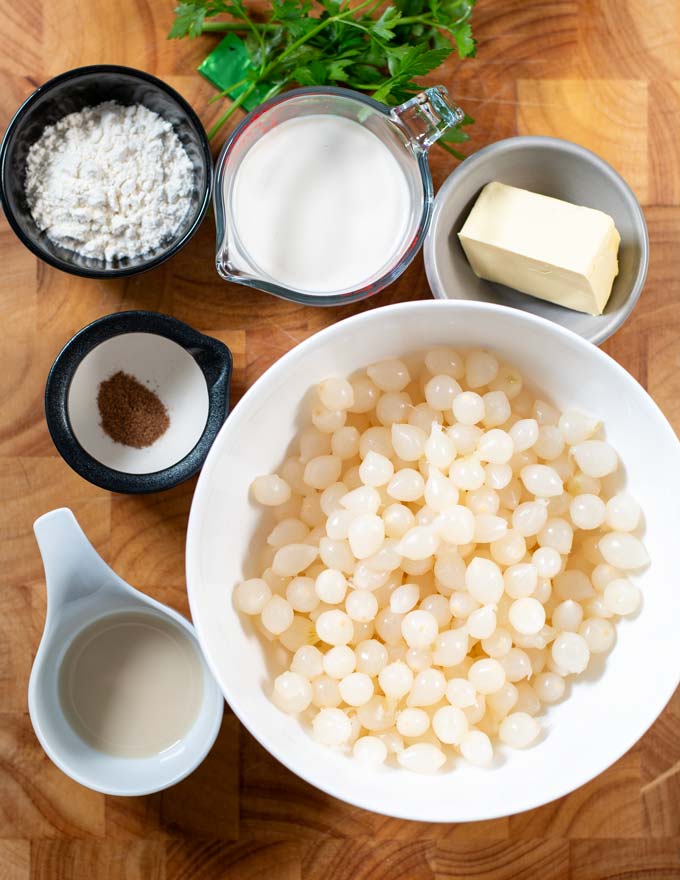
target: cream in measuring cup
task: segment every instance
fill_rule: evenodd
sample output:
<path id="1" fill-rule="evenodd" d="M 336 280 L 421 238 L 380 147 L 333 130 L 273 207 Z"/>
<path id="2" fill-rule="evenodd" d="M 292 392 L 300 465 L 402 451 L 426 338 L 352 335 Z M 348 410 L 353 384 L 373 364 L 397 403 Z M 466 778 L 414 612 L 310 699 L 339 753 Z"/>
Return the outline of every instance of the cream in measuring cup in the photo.
<path id="1" fill-rule="evenodd" d="M 218 232 L 217 269 L 224 278 L 264 290 L 295 301 L 327 305 L 363 298 L 386 286 L 404 270 L 421 245 L 430 219 L 433 187 L 427 160 L 427 149 L 447 130 L 461 121 L 462 111 L 447 104 L 442 87 L 429 89 L 393 109 L 351 90 L 322 87 L 293 91 L 269 101 L 248 116 L 225 145 L 217 163 L 215 202 Z"/>

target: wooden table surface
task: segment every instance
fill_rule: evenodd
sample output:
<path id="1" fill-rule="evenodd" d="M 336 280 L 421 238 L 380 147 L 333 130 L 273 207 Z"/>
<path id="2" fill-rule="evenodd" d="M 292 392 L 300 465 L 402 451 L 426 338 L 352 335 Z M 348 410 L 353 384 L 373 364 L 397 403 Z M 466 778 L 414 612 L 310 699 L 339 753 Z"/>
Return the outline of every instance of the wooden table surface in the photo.
<path id="1" fill-rule="evenodd" d="M 38 262 L 15 238 L 4 219 L 0 220 L 0 572 L 0 880 L 237 880 L 421 880 L 474 877 L 478 880 L 641 878 L 680 878 L 680 696 L 676 696 L 643 740 L 607 772 L 566 798 L 529 813 L 479 824 L 435 826 L 396 821 L 346 806 L 295 778 L 258 746 L 227 709 L 222 732 L 209 758 L 193 776 L 168 792 L 138 799 L 104 797 L 72 782 L 48 760 L 35 739 L 27 712 L 27 684 L 45 613 L 43 573 L 30 525 L 38 515 L 63 504 L 72 508 L 99 551 L 126 580 L 186 613 L 184 535 L 194 482 L 152 497 L 113 496 L 81 480 L 56 454 L 44 423 L 42 397 L 47 368 L 72 333 L 97 317 L 121 309 L 152 309 L 171 314 L 225 341 L 235 354 L 234 401 L 279 356 L 315 331 L 356 311 L 429 295 L 421 259 L 389 290 L 361 305 L 329 310 L 300 307 L 220 281 L 214 271 L 212 218 L 179 256 L 154 272 L 125 281 L 102 282 L 68 276 Z M 476 121 L 470 150 L 516 133 L 554 135 L 574 140 L 598 152 L 626 177 L 644 207 L 651 239 L 651 266 L 645 291 L 631 319 L 604 347 L 647 388 L 678 430 L 680 420 L 680 5 L 679 0 L 480 0 L 474 19 L 479 58 L 451 65 L 440 78 Z M 194 70 L 212 40 L 166 42 L 174 0 L 2 0 L 0 7 L 0 126 L 35 87 L 62 70 L 97 61 L 133 65 L 163 77 L 184 94 L 207 122 L 219 110 L 206 104 L 213 91 Z M 451 171 L 456 160 L 435 149 L 431 158 L 437 185 Z"/>

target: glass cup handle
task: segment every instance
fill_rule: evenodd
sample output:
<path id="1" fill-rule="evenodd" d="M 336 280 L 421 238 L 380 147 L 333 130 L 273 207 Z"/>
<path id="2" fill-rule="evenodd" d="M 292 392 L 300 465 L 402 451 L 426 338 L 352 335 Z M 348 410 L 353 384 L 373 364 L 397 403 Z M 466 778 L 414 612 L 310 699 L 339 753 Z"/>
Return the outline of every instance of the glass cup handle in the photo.
<path id="1" fill-rule="evenodd" d="M 425 151 L 448 130 L 460 123 L 464 117 L 464 112 L 460 107 L 450 104 L 447 99 L 447 89 L 441 85 L 428 88 L 402 104 L 391 109 L 390 114 L 393 120 L 406 131 L 415 149 L 421 151 Z"/>

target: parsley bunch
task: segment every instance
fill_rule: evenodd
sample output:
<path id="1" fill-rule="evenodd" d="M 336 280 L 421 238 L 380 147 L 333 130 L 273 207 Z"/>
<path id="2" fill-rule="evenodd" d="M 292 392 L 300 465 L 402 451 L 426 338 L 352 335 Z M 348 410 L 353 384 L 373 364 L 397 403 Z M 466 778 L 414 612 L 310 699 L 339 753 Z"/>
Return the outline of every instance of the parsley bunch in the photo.
<path id="1" fill-rule="evenodd" d="M 271 6 L 263 18 L 248 10 L 242 0 L 183 0 L 175 10 L 175 19 L 169 38 L 195 37 L 204 33 L 235 33 L 242 36 L 249 62 L 241 80 L 233 83 L 217 97 L 234 95 L 234 100 L 208 133 L 211 138 L 242 104 L 256 92 L 263 102 L 292 85 L 310 86 L 336 84 L 368 93 L 378 100 L 390 104 L 402 103 L 422 89 L 416 79 L 436 69 L 456 50 L 461 58 L 475 55 L 475 45 L 469 21 L 475 0 L 397 0 L 375 17 L 385 0 L 363 0 L 351 7 L 348 0 L 322 0 L 315 6 L 308 0 L 271 0 Z M 466 141 L 469 136 L 455 127 L 444 135 L 442 146 L 460 159 L 461 155 L 448 144 Z M 473 121 L 467 116 L 462 125 Z"/>

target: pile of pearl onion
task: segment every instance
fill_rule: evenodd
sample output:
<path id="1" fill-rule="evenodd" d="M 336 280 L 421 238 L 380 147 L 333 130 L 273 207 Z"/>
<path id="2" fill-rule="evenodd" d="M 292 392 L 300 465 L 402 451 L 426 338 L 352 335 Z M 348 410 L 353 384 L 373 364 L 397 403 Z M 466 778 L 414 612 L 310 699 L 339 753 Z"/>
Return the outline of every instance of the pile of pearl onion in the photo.
<path id="1" fill-rule="evenodd" d="M 477 766 L 491 765 L 495 740 L 511 748 L 526 748 L 538 738 L 540 709 L 565 697 L 568 676 L 584 672 L 593 654 L 607 652 L 615 642 L 614 617 L 636 613 L 641 591 L 628 577 L 649 562 L 638 535 L 642 511 L 625 492 L 605 497 L 601 481 L 619 467 L 617 453 L 602 437 L 599 422 L 574 409 L 561 412 L 524 389 L 521 374 L 486 351 L 460 352 L 440 347 L 412 365 L 395 358 L 378 362 L 352 378 L 330 377 L 320 384 L 310 426 L 300 435 L 298 454 L 287 459 L 278 473 L 256 477 L 251 490 L 255 502 L 272 509 L 276 520 L 263 553 L 262 576 L 243 581 L 234 590 L 237 609 L 256 618 L 263 637 L 280 643 L 288 667 L 273 681 L 272 698 L 279 708 L 308 722 L 316 741 L 345 750 L 364 764 L 379 765 L 389 760 L 413 772 L 436 772 L 456 753 Z"/>

